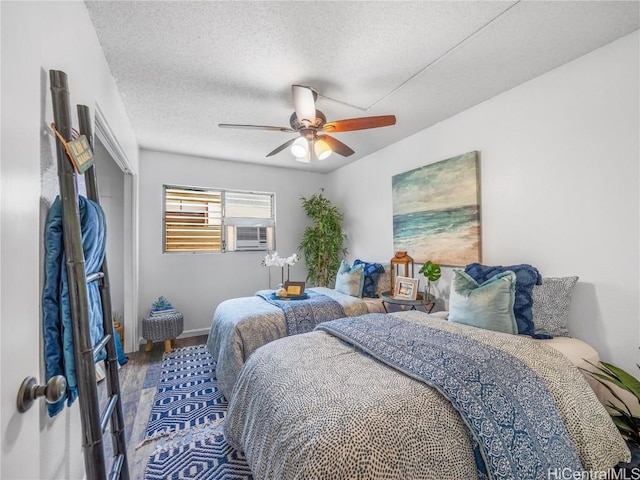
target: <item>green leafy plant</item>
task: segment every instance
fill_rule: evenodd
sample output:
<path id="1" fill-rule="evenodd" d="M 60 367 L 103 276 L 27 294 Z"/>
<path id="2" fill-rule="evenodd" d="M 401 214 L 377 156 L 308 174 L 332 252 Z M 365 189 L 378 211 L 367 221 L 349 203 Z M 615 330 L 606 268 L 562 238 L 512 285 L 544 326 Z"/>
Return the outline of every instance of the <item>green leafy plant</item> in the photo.
<path id="1" fill-rule="evenodd" d="M 428 300 L 434 296 L 431 293 L 431 282 L 434 282 L 440 279 L 441 275 L 441 267 L 437 264 L 430 261 L 426 261 L 422 266 L 419 271 L 420 274 L 424 275 L 427 280 L 427 285 L 425 291 L 425 300 L 429 301 Z"/>
<path id="2" fill-rule="evenodd" d="M 598 370 L 597 372 L 586 370 L 585 371 L 603 385 L 622 406 L 615 405 L 609 401 L 608 407 L 612 410 L 611 416 L 618 429 L 626 440 L 640 446 L 640 418 L 633 415 L 630 408 L 620 397 L 610 385 L 614 385 L 630 393 L 635 396 L 636 400 L 640 403 L 640 382 L 633 376 L 622 369 L 608 363 L 601 361 L 599 365 L 590 364 Z"/>
<path id="3" fill-rule="evenodd" d="M 308 272 L 308 280 L 315 285 L 327 287 L 334 280 L 342 258 L 346 255 L 347 251 L 342 245 L 346 237 L 342 231 L 341 222 L 343 218 L 342 212 L 325 197 L 321 190 L 320 194 L 315 194 L 309 198 L 302 197 L 302 207 L 306 214 L 314 222 L 305 231 L 299 247 L 304 257 Z"/>

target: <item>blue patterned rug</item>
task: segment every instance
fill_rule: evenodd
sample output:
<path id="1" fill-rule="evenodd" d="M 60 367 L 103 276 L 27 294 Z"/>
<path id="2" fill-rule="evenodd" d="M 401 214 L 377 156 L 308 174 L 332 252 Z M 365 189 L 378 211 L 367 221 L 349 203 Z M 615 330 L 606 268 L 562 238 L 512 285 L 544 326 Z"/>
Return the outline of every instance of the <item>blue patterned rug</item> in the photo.
<path id="1" fill-rule="evenodd" d="M 145 473 L 145 480 L 205 479 L 210 480 L 251 480 L 252 476 L 243 454 L 228 445 L 222 433 L 222 424 L 228 403 L 217 387 L 217 381 L 213 379 L 212 360 L 204 344 L 176 350 L 164 356 L 159 381 L 146 432 L 144 443 L 157 442 L 157 446 L 149 459 Z"/>

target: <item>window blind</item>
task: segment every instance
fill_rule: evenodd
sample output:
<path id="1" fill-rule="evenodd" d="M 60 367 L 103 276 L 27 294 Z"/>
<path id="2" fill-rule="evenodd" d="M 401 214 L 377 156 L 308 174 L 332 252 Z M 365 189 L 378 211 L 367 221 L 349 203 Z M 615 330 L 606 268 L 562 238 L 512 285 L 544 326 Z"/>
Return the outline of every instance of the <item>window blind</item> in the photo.
<path id="1" fill-rule="evenodd" d="M 193 189 L 170 187 L 165 187 L 164 252 L 222 252 L 222 191 Z"/>

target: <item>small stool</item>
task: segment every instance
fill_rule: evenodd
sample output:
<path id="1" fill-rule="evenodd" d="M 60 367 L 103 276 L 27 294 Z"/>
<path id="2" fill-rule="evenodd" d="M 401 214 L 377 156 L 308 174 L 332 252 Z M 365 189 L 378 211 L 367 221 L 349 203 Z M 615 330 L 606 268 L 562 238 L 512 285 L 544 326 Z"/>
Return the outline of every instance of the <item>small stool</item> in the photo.
<path id="1" fill-rule="evenodd" d="M 147 339 L 147 343 L 145 347 L 145 351 L 149 352 L 152 348 L 153 342 L 158 341 L 164 341 L 165 347 L 165 353 L 171 352 L 172 348 L 172 344 L 176 337 L 182 333 L 183 329 L 183 315 L 178 312 L 155 316 L 149 316 L 142 319 L 142 334 L 143 338 Z"/>

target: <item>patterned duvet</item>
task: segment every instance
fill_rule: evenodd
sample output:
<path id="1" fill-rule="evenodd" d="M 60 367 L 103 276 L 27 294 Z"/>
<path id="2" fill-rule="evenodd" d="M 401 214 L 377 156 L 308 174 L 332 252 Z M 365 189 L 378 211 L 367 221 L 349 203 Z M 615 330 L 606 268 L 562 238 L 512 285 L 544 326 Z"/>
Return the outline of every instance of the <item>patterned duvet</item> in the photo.
<path id="1" fill-rule="evenodd" d="M 218 387 L 225 396 L 229 398 L 238 375 L 245 362 L 256 349 L 270 342 L 287 336 L 287 323 L 282 309 L 266 301 L 258 296 L 229 299 L 219 304 L 214 314 L 212 325 L 207 342 L 207 347 L 214 360 Z M 342 307 L 347 316 L 356 316 L 368 313 L 366 303 L 357 298 L 342 294 L 330 289 L 316 286 L 313 291 L 336 300 Z"/>
<path id="2" fill-rule="evenodd" d="M 266 479 L 457 479 L 474 479 L 478 477 L 472 445 L 465 422 L 449 401 L 435 389 L 396 371 L 367 355 L 361 354 L 341 340 L 323 331 L 285 338 L 260 349 L 248 360 L 234 390 L 225 424 L 225 435 L 231 445 L 244 451 L 255 478 Z M 628 458 L 629 452 L 604 408 L 598 401 L 582 375 L 561 352 L 528 337 L 507 335 L 436 320 L 420 312 L 394 313 L 399 318 L 469 337 L 515 357 L 537 373 L 552 397 L 585 471 L 603 471 Z M 537 478 L 561 478 L 570 473 L 557 471 Z"/>

